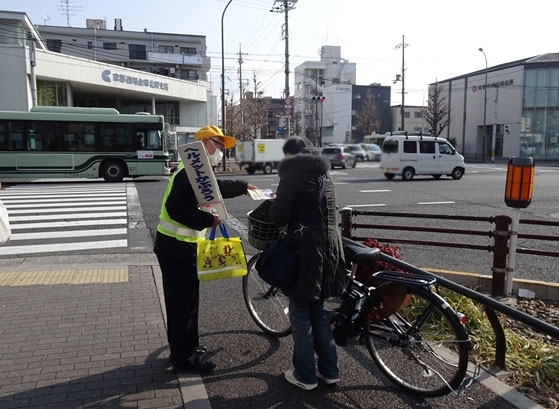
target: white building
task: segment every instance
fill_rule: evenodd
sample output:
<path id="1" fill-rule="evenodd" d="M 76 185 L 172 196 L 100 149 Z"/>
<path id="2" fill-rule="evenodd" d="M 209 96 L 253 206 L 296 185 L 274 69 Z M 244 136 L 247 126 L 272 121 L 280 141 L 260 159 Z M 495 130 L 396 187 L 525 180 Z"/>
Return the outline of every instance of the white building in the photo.
<path id="1" fill-rule="evenodd" d="M 449 127 L 443 131 L 442 137 L 454 137 L 457 142 L 457 148 L 468 160 L 487 161 L 515 156 L 531 156 L 539 160 L 559 160 L 559 53 L 551 53 L 503 64 L 438 82 L 437 86 L 441 88 L 441 97 L 447 98 L 445 102 L 449 110 Z M 434 88 L 436 84 L 430 84 L 430 91 Z"/>
<path id="2" fill-rule="evenodd" d="M 352 143 L 362 142 L 365 133 L 357 124 L 357 114 L 362 109 L 367 98 L 373 98 L 379 109 L 379 116 L 380 122 L 379 133 L 390 131 L 390 87 L 377 84 L 362 86 L 356 85 L 356 64 L 341 58 L 341 48 L 337 46 L 323 46 L 321 50 L 320 61 L 307 61 L 295 68 L 295 93 L 294 97 L 295 125 L 291 127 L 297 134 L 306 136 L 319 146 L 331 143 Z"/>
<path id="3" fill-rule="evenodd" d="M 88 20 L 88 28 L 34 26 L 24 12 L 0 11 L 0 53 L 2 60 L 0 67 L 0 89 L 3 97 L 0 101 L 0 110 L 28 111 L 33 105 L 114 107 L 122 113 L 148 112 L 164 115 L 175 132 L 192 132 L 204 125 L 217 123 L 217 112 L 216 99 L 212 94 L 211 84 L 206 80 L 210 64 L 206 52 L 205 37 L 186 35 L 123 31 L 120 20 L 115 21 L 115 30 L 105 30 L 104 20 Z"/>
<path id="4" fill-rule="evenodd" d="M 356 65 L 341 58 L 341 46 L 321 46 L 320 61 L 307 61 L 295 68 L 294 73 L 294 81 L 295 85 L 294 100 L 295 123 L 292 127 L 299 135 L 303 135 L 314 141 L 318 141 L 322 130 L 323 142 L 330 141 L 337 141 L 344 142 L 347 138 L 347 133 L 351 131 L 351 85 L 356 83 Z M 326 129 L 321 129 L 320 123 L 324 123 L 325 116 L 327 119 L 328 135 L 324 135 Z M 324 96 L 324 102 L 313 101 L 313 97 Z"/>

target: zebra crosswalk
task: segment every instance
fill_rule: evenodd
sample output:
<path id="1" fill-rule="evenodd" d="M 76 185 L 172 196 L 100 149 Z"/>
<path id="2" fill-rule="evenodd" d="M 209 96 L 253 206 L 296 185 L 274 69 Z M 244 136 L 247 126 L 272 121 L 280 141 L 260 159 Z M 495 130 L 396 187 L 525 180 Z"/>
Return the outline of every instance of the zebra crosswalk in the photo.
<path id="1" fill-rule="evenodd" d="M 128 244 L 127 183 L 109 183 L 61 183 L 57 184 L 43 183 L 17 185 L 0 190 L 0 197 L 8 211 L 12 235 L 11 239 L 0 248 L 0 256 L 24 255 L 46 253 L 72 252 L 90 250 L 127 248 Z M 136 189 L 131 183 L 131 189 Z"/>

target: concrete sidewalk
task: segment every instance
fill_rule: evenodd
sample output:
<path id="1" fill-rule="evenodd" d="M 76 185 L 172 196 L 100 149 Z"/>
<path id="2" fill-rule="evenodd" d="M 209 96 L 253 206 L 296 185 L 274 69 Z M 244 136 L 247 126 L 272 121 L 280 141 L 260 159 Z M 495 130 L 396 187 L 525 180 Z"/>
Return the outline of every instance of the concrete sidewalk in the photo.
<path id="1" fill-rule="evenodd" d="M 157 265 L 115 266 L 96 267 L 86 266 L 56 270 L 29 269 L 0 272 L 0 407 L 5 408 L 128 408 L 183 408 L 188 393 L 190 402 L 195 396 L 198 403 L 195 407 L 210 407 L 200 377 L 179 379 L 169 368 L 164 316 L 156 281 L 160 276 Z"/>
<path id="2" fill-rule="evenodd" d="M 122 264 L 114 263 L 101 264 L 57 263 L 67 268 L 48 266 L 4 266 L 0 268 L 0 386 L 0 408 L 60 409 L 89 408 L 165 408 L 211 409 L 205 387 L 200 376 L 178 376 L 171 370 L 168 360 L 169 352 L 166 337 L 161 276 L 158 265 L 146 254 L 143 259 L 136 253 L 137 264 L 123 258 Z M 540 408 L 536 404 L 484 371 L 481 383 L 519 408 Z"/>

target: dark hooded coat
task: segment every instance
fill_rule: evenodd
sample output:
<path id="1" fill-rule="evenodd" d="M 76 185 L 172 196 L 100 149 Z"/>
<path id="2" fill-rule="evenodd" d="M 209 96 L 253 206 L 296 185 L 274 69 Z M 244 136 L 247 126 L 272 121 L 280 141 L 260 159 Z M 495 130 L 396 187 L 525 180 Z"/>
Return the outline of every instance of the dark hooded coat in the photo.
<path id="1" fill-rule="evenodd" d="M 296 281 L 291 287 L 284 291 L 286 295 L 296 300 L 306 301 L 322 299 L 341 295 L 345 280 L 345 272 L 340 233 L 338 229 L 335 190 L 333 181 L 327 175 L 331 163 L 321 156 L 310 154 L 299 154 L 282 159 L 278 171 L 280 179 L 274 202 L 270 209 L 270 220 L 278 226 L 286 226 L 289 234 L 304 225 L 298 260 L 298 269 Z M 319 205 L 318 201 L 323 183 L 327 183 L 325 193 Z"/>

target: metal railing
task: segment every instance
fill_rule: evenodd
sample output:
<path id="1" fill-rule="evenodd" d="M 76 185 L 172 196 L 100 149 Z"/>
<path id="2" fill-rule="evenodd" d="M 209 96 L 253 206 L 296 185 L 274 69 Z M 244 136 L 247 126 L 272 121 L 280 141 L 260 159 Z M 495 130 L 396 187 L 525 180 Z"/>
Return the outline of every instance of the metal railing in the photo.
<path id="1" fill-rule="evenodd" d="M 373 238 L 380 242 L 389 243 L 403 243 L 429 246 L 448 247 L 490 251 L 494 253 L 493 266 L 492 295 L 499 295 L 500 287 L 504 290 L 504 276 L 506 272 L 506 262 L 511 220 L 508 216 L 483 217 L 473 216 L 402 213 L 366 211 L 361 211 L 343 207 L 340 212 L 341 216 L 341 231 L 343 236 L 356 241 L 363 241 Z M 398 259 L 394 264 L 409 272 L 428 275 L 436 278 L 438 283 L 442 286 L 482 304 L 495 335 L 496 343 L 495 359 L 494 363 L 497 367 L 505 368 L 506 345 L 505 334 L 500 321 L 496 313 L 498 311 L 541 332 L 559 339 L 559 328 L 507 305 L 497 300 L 440 276 L 416 267 Z M 426 219 L 479 222 L 491 224 L 488 230 L 476 230 L 461 228 L 447 228 L 420 226 L 411 226 L 375 223 L 354 223 L 354 216 L 379 217 L 383 218 L 390 217 L 421 220 Z M 421 239 L 379 237 L 367 237 L 353 234 L 355 229 L 368 229 L 410 232 L 429 232 L 439 234 L 452 234 L 453 238 L 460 237 L 468 237 L 468 242 L 456 242 L 425 240 Z M 517 252 L 544 256 L 559 257 L 559 252 L 524 248 L 517 248 Z M 518 237 L 533 240 L 559 241 L 559 237 L 552 235 L 528 234 L 518 234 Z M 559 222 L 543 221 L 521 219 L 519 223 L 547 226 L 559 226 Z M 493 239 L 493 243 L 489 245 L 472 243 L 472 237 L 488 237 Z"/>

